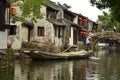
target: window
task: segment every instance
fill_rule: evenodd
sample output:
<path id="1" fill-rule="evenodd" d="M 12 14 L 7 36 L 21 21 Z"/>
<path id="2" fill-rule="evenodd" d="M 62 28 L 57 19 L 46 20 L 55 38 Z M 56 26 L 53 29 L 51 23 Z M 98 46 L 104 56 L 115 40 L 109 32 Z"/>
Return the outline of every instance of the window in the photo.
<path id="1" fill-rule="evenodd" d="M 68 20 L 73 22 L 75 16 L 71 13 L 66 11 L 64 11 L 64 18 Z"/>
<path id="2" fill-rule="evenodd" d="M 9 25 L 9 8 L 5 8 L 5 24 L 8 25 Z"/>
<path id="3" fill-rule="evenodd" d="M 51 13 L 53 12 L 49 13 L 49 14 L 48 18 L 51 19 L 56 19 L 56 13 Z"/>
<path id="4" fill-rule="evenodd" d="M 40 27 L 39 25 L 38 30 L 38 36 L 44 36 L 44 27 Z"/>
<path id="5" fill-rule="evenodd" d="M 47 10 L 47 18 L 55 20 L 57 15 L 57 13 L 58 11 L 48 7 Z"/>
<path id="6" fill-rule="evenodd" d="M 9 35 L 16 35 L 16 25 L 12 25 L 10 26 Z"/>

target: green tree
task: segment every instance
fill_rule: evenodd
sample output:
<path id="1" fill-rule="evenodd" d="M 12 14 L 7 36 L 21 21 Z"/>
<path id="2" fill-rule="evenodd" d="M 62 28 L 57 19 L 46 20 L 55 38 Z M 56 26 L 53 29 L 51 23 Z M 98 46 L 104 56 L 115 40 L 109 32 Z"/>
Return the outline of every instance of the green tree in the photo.
<path id="1" fill-rule="evenodd" d="M 120 9 L 119 7 L 120 1 L 120 0 L 89 0 L 92 5 L 94 6 L 94 4 L 97 8 L 102 9 L 109 8 L 111 13 L 111 14 L 114 18 L 115 19 L 120 22 L 120 11 L 119 13 Z"/>
<path id="2" fill-rule="evenodd" d="M 105 29 L 109 31 L 112 31 L 113 29 L 114 24 L 117 28 L 117 31 L 120 32 L 120 28 L 119 25 L 120 27 L 120 22 L 116 21 L 116 19 L 114 19 L 113 15 L 110 13 L 103 12 L 103 15 L 98 16 L 98 21 L 97 19 L 98 23 L 100 23 L 99 27 L 99 31 L 101 31 L 102 26 L 105 26 Z"/>
<path id="3" fill-rule="evenodd" d="M 103 12 L 103 15 L 98 16 L 98 22 L 102 24 L 100 24 L 101 27 L 104 26 L 106 30 L 111 30 L 113 25 L 114 25 L 114 21 L 112 16 L 109 14 L 105 12 Z"/>
<path id="4" fill-rule="evenodd" d="M 8 0 L 11 4 L 12 5 L 14 4 L 12 3 L 18 2 L 17 6 L 19 6 L 22 12 L 21 18 L 19 19 L 24 20 L 26 18 L 30 18 L 31 21 L 36 22 L 36 19 L 40 19 L 43 18 L 43 15 L 40 11 L 41 5 L 48 5 L 49 4 L 49 0 Z M 21 3 L 21 1 L 22 1 L 22 2 Z"/>

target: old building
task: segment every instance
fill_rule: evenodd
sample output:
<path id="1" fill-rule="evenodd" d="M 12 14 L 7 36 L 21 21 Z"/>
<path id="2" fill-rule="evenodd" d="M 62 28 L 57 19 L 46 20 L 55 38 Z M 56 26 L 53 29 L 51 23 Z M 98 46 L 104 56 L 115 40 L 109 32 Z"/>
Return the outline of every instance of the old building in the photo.
<path id="1" fill-rule="evenodd" d="M 80 25 L 77 24 L 77 17 L 76 13 L 74 13 L 68 10 L 64 9 L 63 9 L 61 5 L 58 5 L 52 2 L 51 3 L 51 4 L 47 6 L 44 6 L 44 4 L 41 8 L 41 13 L 43 13 L 44 14 L 43 19 L 39 19 L 38 18 L 37 23 L 32 24 L 29 20 L 25 20 L 24 22 L 19 22 L 11 23 L 10 29 L 9 31 L 9 35 L 8 39 L 13 42 L 13 48 L 19 49 L 20 48 L 23 41 L 30 42 L 28 41 L 34 42 L 38 42 L 38 43 L 40 46 L 45 44 L 45 42 L 49 40 L 50 42 L 56 46 L 60 47 L 63 46 L 68 46 L 77 45 L 78 40 L 79 32 L 81 29 Z"/>
<path id="2" fill-rule="evenodd" d="M 13 42 L 13 48 L 18 49 L 22 48 L 21 47 L 22 42 L 37 42 L 39 46 L 42 46 L 48 44 L 45 42 L 49 42 L 51 43 L 55 46 L 59 47 L 63 47 L 63 46 L 67 47 L 75 45 L 77 45 L 80 40 L 81 37 L 80 32 L 82 31 L 87 32 L 89 27 L 88 26 L 88 18 L 85 18 L 87 17 L 75 13 L 67 9 L 60 4 L 59 3 L 57 4 L 53 2 L 50 2 L 50 4 L 46 6 L 44 5 L 42 5 L 41 10 L 40 8 L 42 14 L 43 13 L 44 15 L 42 19 L 37 19 L 37 23 L 33 23 L 28 20 L 30 19 L 26 19 L 26 20 L 22 22 L 16 21 L 18 22 L 11 23 L 10 29 L 9 31 L 9 35 L 8 39 Z M 19 16 L 19 12 L 20 14 L 19 8 L 17 8 L 17 19 Z M 81 21 L 81 16 L 82 18 L 82 24 Z M 83 36 L 85 36 L 84 34 Z"/>
<path id="3" fill-rule="evenodd" d="M 7 47 L 7 36 L 8 38 L 7 33 L 7 29 L 9 28 L 10 24 L 10 12 L 9 14 L 10 10 L 10 5 L 8 1 L 6 0 L 0 0 L 0 49 L 6 49 Z"/>

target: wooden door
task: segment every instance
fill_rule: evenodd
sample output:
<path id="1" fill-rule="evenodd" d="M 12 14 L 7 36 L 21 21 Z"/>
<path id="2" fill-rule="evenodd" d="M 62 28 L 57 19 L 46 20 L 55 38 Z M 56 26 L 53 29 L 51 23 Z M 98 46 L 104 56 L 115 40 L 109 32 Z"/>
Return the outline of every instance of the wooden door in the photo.
<path id="1" fill-rule="evenodd" d="M 76 45 L 77 45 L 77 38 L 78 40 L 77 35 L 77 29 L 75 28 L 73 28 L 73 44 Z"/>

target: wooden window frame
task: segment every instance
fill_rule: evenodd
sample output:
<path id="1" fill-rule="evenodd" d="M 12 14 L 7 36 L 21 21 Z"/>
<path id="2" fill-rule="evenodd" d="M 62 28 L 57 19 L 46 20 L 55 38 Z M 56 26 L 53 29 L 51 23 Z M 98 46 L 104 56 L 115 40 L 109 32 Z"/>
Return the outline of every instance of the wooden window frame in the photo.
<path id="1" fill-rule="evenodd" d="M 37 33 L 38 36 L 44 36 L 44 27 L 38 26 L 37 29 L 38 32 Z"/>

